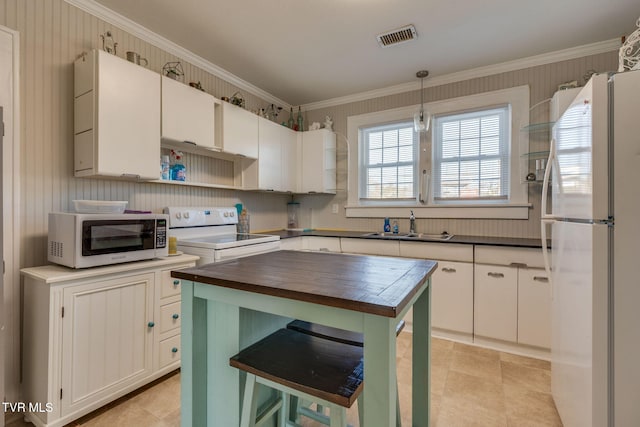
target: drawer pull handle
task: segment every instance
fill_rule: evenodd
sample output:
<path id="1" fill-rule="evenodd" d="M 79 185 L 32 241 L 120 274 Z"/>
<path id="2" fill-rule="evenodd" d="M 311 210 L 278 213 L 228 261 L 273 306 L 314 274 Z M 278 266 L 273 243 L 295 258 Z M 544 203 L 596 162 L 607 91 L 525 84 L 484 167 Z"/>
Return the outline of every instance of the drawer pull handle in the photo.
<path id="1" fill-rule="evenodd" d="M 171 349 L 172 353 L 176 353 L 178 352 L 178 348 L 176 347 L 174 347 Z"/>
<path id="2" fill-rule="evenodd" d="M 489 272 L 487 275 L 494 278 L 504 278 L 504 274 L 503 273 Z"/>
<path id="3" fill-rule="evenodd" d="M 174 319 L 178 319 L 179 318 L 179 314 L 176 313 L 172 315 L 173 320 Z"/>
<path id="4" fill-rule="evenodd" d="M 150 329 L 151 328 L 155 326 L 155 323 L 152 321 L 149 321 L 147 325 Z"/>
<path id="5" fill-rule="evenodd" d="M 548 283 L 549 281 L 550 280 L 546 277 L 542 276 L 534 276 L 533 279 L 534 281 L 538 281 L 544 283 Z"/>
<path id="6" fill-rule="evenodd" d="M 454 268 L 445 267 L 441 269 L 443 270 L 441 271 L 448 273 L 455 273 L 456 271 L 456 269 Z"/>
<path id="7" fill-rule="evenodd" d="M 180 284 L 180 280 L 174 280 L 173 283 L 174 286 L 176 286 Z"/>

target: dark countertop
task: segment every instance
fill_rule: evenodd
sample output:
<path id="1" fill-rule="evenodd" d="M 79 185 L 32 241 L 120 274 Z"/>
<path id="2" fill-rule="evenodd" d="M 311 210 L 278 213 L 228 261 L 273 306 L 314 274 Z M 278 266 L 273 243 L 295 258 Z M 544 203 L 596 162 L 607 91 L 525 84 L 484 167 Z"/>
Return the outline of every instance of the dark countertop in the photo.
<path id="1" fill-rule="evenodd" d="M 391 238 L 378 236 L 367 236 L 365 235 L 372 232 L 362 231 L 345 231 L 319 230 L 303 231 L 279 230 L 263 233 L 262 234 L 276 235 L 283 239 L 304 236 L 333 237 L 356 238 L 383 240 L 396 240 L 426 242 L 449 243 L 481 245 L 502 246 L 532 248 L 542 248 L 541 239 L 516 238 L 456 235 L 448 241 L 404 237 L 395 237 Z M 552 246 L 549 241 L 548 247 Z"/>
<path id="2" fill-rule="evenodd" d="M 389 317 L 396 317 L 408 305 L 437 267 L 437 262 L 427 260 L 375 257 L 362 255 L 346 256 L 334 253 L 293 251 L 282 250 L 195 267 L 170 272 L 172 277 L 249 292 L 291 299 Z"/>

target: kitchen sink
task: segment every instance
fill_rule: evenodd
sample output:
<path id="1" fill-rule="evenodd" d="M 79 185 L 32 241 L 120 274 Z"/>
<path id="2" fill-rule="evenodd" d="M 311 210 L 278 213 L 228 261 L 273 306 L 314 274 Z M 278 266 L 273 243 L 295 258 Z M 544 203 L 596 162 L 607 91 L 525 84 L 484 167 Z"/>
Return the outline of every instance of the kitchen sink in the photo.
<path id="1" fill-rule="evenodd" d="M 439 234 L 419 233 L 395 233 L 397 234 L 386 232 L 374 232 L 364 234 L 363 237 L 372 237 L 388 239 L 407 239 L 441 241 L 447 241 L 451 239 L 454 235 L 444 232 Z"/>

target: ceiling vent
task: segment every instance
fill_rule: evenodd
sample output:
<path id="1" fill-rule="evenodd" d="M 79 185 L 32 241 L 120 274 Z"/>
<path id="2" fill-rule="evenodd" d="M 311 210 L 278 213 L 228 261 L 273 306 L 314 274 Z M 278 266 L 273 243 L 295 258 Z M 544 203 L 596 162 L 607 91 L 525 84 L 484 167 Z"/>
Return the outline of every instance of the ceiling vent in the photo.
<path id="1" fill-rule="evenodd" d="M 407 26 L 397 29 L 380 34 L 376 36 L 378 42 L 381 47 L 387 47 L 407 42 L 413 40 L 417 38 L 417 33 L 415 27 L 412 25 L 407 25 Z"/>

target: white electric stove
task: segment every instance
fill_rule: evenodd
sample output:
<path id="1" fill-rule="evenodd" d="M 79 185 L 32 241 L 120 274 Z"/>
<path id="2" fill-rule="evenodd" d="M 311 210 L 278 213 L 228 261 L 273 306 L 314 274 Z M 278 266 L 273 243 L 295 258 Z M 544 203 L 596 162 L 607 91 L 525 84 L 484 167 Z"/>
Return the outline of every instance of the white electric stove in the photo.
<path id="1" fill-rule="evenodd" d="M 187 254 L 196 255 L 201 258 L 196 265 L 200 265 L 253 255 L 261 253 L 275 251 L 280 249 L 279 236 L 256 234 L 237 234 L 236 229 L 238 218 L 236 208 L 200 208 L 168 207 L 164 209 L 164 213 L 169 215 L 169 237 L 177 237 L 177 250 Z"/>

